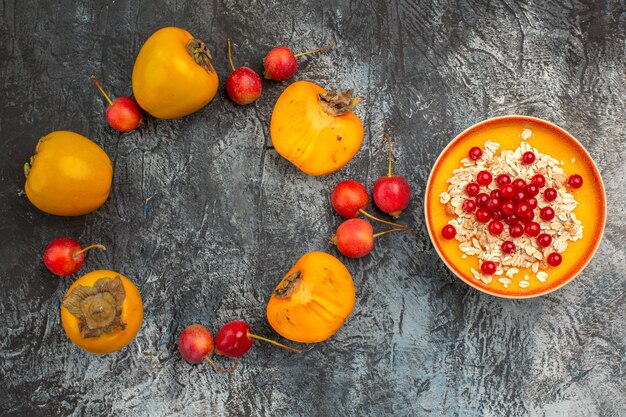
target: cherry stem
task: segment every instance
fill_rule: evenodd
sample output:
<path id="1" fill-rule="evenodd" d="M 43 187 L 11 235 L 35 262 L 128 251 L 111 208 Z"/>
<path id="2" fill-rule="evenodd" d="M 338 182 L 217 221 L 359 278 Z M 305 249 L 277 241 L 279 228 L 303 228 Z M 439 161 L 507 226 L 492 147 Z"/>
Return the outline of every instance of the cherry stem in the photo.
<path id="1" fill-rule="evenodd" d="M 110 105 L 112 105 L 112 101 L 111 100 L 102 87 L 95 75 L 91 75 L 90 78 L 103 95 Z"/>
<path id="2" fill-rule="evenodd" d="M 401 231 L 409 231 L 405 228 L 393 228 L 395 229 L 386 230 L 386 231 L 374 234 L 373 237 L 376 238 L 384 235 L 389 233 Z"/>
<path id="3" fill-rule="evenodd" d="M 211 364 L 214 369 L 222 373 L 226 374 L 230 374 L 234 372 L 238 367 L 239 366 L 239 362 L 235 362 L 229 369 L 222 368 L 218 366 L 207 356 L 205 356 L 204 359 Z"/>
<path id="4" fill-rule="evenodd" d="M 376 221 L 389 225 L 404 229 L 404 230 L 417 236 L 417 232 L 414 231 L 408 228 L 407 226 L 389 221 L 382 219 L 381 219 L 370 214 L 362 209 L 359 209 L 359 213 L 360 213 L 369 218 Z"/>
<path id="5" fill-rule="evenodd" d="M 264 341 L 279 347 L 290 350 L 297 353 L 301 353 L 301 350 L 295 349 L 297 348 L 290 347 L 275 341 L 248 332 L 247 336 L 256 339 Z"/>
<path id="6" fill-rule="evenodd" d="M 388 169 L 388 177 L 391 178 L 392 176 L 392 158 L 393 160 L 392 151 L 391 142 L 389 134 L 385 131 L 384 136 L 388 146 L 388 154 L 389 158 Z"/>
<path id="7" fill-rule="evenodd" d="M 105 251 L 106 251 L 106 247 L 100 244 L 94 244 L 84 248 L 81 250 L 74 253 L 74 257 L 91 249 L 97 248 L 102 250 Z"/>
<path id="8" fill-rule="evenodd" d="M 235 71 L 235 67 L 233 63 L 231 52 L 231 42 L 229 37 L 227 40 L 227 42 L 228 58 L 233 72 Z"/>
<path id="9" fill-rule="evenodd" d="M 302 52 L 294 55 L 296 58 L 310 54 L 321 52 L 325 51 L 335 46 L 336 44 L 337 43 L 333 42 L 332 43 L 328 45 L 318 49 Z"/>

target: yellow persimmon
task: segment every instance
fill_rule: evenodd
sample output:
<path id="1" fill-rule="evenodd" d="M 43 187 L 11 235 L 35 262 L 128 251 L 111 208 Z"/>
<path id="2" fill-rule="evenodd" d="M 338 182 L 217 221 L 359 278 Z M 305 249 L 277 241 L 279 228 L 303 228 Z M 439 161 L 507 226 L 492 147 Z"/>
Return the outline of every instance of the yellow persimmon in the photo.
<path id="1" fill-rule="evenodd" d="M 82 135 L 68 131 L 55 131 L 41 138 L 29 163 L 25 163 L 24 170 L 27 178 L 24 189 L 28 198 L 34 206 L 47 213 L 64 216 L 76 216 L 86 214 L 100 207 L 109 196 L 113 173 L 111 161 L 106 153 L 98 145 Z"/>
<path id="2" fill-rule="evenodd" d="M 127 278 L 116 272 L 108 270 L 96 270 L 81 277 L 70 286 L 63 300 L 61 308 L 61 317 L 62 325 L 67 335 L 72 342 L 86 351 L 99 354 L 111 353 L 122 348 L 134 339 L 143 321 L 143 306 L 140 294 L 136 286 Z"/>
<path id="3" fill-rule="evenodd" d="M 135 62 L 132 75 L 132 82 L 134 97 L 140 106 L 154 117 L 165 119 L 179 118 L 195 112 L 210 102 L 216 94 L 219 82 L 217 74 L 211 62 L 211 54 L 203 41 L 196 39 L 187 31 L 176 27 L 167 27 L 159 30 L 149 37 L 141 49 Z"/>
<path id="4" fill-rule="evenodd" d="M 352 278 L 348 270 L 343 263 L 333 256 L 323 252 L 310 252 L 301 257 L 281 281 L 272 294 L 268 303 L 266 312 L 268 320 L 273 329 L 287 339 L 298 342 L 307 343 L 321 342 L 332 336 L 342 325 L 353 309 L 355 301 L 355 292 Z"/>
<path id="5" fill-rule="evenodd" d="M 362 123 L 352 111 L 361 100 L 361 97 L 353 97 L 351 90 L 343 92 L 328 91 L 313 83 L 306 81 L 298 81 L 288 86 L 281 95 L 275 104 L 271 120 L 270 131 L 273 145 L 278 153 L 309 175 L 322 175 L 334 172 L 347 164 L 356 154 L 362 143 L 364 132 Z"/>

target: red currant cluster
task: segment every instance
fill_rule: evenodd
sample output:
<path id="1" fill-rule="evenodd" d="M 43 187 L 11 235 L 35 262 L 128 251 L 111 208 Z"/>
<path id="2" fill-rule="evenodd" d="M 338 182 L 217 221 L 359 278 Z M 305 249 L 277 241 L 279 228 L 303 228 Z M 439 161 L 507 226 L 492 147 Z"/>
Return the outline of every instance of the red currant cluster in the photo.
<path id="1" fill-rule="evenodd" d="M 503 233 L 506 223 L 511 238 L 517 238 L 525 235 L 535 238 L 538 246 L 544 248 L 550 246 L 552 239 L 551 235 L 541 232 L 540 224 L 535 221 L 536 209 L 542 221 L 551 221 L 555 216 L 555 210 L 548 205 L 538 209 L 538 202 L 537 197 L 543 188 L 543 197 L 548 202 L 554 201 L 557 196 L 557 189 L 550 187 L 544 188 L 546 184 L 546 178 L 540 173 L 533 175 L 528 183 L 522 178 L 513 179 L 507 174 L 499 174 L 495 179 L 498 188 L 481 192 L 481 187 L 487 187 L 494 181 L 492 173 L 486 170 L 482 170 L 476 176 L 475 182 L 471 182 L 466 185 L 465 190 L 467 197 L 462 206 L 464 212 L 474 214 L 477 221 L 487 225 L 488 232 L 492 235 L 497 236 Z M 501 245 L 502 253 L 513 254 L 518 249 L 512 240 L 505 240 Z M 486 261 L 481 264 L 481 270 L 484 274 L 491 275 L 496 272 L 496 264 L 491 261 Z M 454 226 L 448 224 L 442 228 L 442 236 L 446 239 L 453 239 L 457 232 Z M 583 180 L 580 175 L 576 174 L 568 177 L 568 185 L 572 188 L 581 188 Z M 552 266 L 558 266 L 562 261 L 562 256 L 556 252 L 548 254 L 547 263 Z M 531 150 L 522 154 L 522 163 L 526 165 L 532 164 L 536 160 L 536 156 Z M 472 147 L 469 152 L 469 159 L 478 160 L 482 155 L 482 150 L 478 147 Z"/>

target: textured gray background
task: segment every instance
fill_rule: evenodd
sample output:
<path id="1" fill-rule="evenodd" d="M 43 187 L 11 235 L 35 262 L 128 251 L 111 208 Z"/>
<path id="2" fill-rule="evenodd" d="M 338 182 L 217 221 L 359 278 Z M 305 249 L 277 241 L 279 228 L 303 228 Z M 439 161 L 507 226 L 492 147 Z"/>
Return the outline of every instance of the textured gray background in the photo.
<path id="1" fill-rule="evenodd" d="M 382 2 L 253 1 L 5 1 L 0 3 L 0 234 L 0 409 L 2 415 L 249 416 L 375 416 L 454 415 L 561 416 L 624 415 L 625 174 L 624 107 L 624 2 L 595 1 Z M 422 197 L 429 169 L 446 143 L 464 128 L 487 117 L 514 113 L 543 117 L 562 126 L 581 139 L 599 165 L 607 188 L 609 216 L 605 236 L 596 257 L 575 281 L 549 296 L 525 301 L 503 300 L 479 293 L 453 277 L 438 258 L 425 232 Z M 227 74 L 226 36 L 233 38 L 236 63 L 261 71 L 262 56 L 272 47 L 284 43 L 301 52 L 336 40 L 339 46 L 322 55 L 301 59 L 297 79 L 310 79 L 324 86 L 353 88 L 367 99 L 357 112 L 367 129 L 363 146 L 353 162 L 338 173 L 321 178 L 306 177 L 274 152 L 268 133 L 270 110 L 285 84 L 266 82 L 260 102 L 244 108 L 232 104 L 222 92 L 204 109 L 182 120 L 159 121 L 149 118 L 141 130 L 120 136 L 105 123 L 103 100 L 87 78 L 94 72 L 113 95 L 131 95 L 130 77 L 135 55 L 153 30 L 169 25 L 181 26 L 209 43 L 223 84 Z M 266 299 L 277 282 L 299 257 L 309 250 L 329 250 L 327 238 L 340 222 L 327 201 L 334 184 L 350 177 L 371 185 L 386 168 L 385 129 L 396 139 L 396 170 L 408 177 L 415 194 L 403 220 L 421 231 L 418 239 L 397 234 L 379 239 L 371 256 L 346 262 L 354 277 L 358 296 L 354 313 L 336 336 L 297 355 L 268 346 L 255 345 L 236 374 L 224 377 L 207 366 L 189 366 L 176 353 L 176 336 L 188 324 L 201 321 L 215 331 L 230 319 L 246 319 L 259 334 L 274 335 L 264 319 Z M 58 279 L 46 272 L 40 256 L 49 239 L 66 235 L 86 243 L 101 242 L 110 250 L 90 253 L 82 272 L 104 267 L 120 271 L 137 282 L 145 302 L 145 321 L 134 344 L 117 353 L 102 357 L 88 355 L 69 343 L 59 323 L 59 301 L 74 278 Z M 96 212 L 80 218 L 59 218 L 36 211 L 24 197 L 22 168 L 40 136 L 57 129 L 70 129 L 94 139 L 109 153 L 114 165 L 114 187 L 108 202 Z"/>

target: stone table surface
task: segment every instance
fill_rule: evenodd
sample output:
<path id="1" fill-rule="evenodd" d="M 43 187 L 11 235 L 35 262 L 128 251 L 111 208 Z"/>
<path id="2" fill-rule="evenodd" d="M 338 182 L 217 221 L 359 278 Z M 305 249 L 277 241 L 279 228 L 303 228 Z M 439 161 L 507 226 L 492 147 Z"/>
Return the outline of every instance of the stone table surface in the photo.
<path id="1" fill-rule="evenodd" d="M 0 414 L 4 416 L 423 416 L 625 416 L 624 349 L 625 240 L 624 1 L 329 1 L 128 1 L 8 0 L 0 3 L 0 234 Z M 581 139 L 601 169 L 608 197 L 608 222 L 598 253 L 580 276 L 564 288 L 541 298 L 516 301 L 484 295 L 456 279 L 439 259 L 428 238 L 423 217 L 423 188 L 436 157 L 456 134 L 480 120 L 504 114 L 526 114 L 555 122 Z M 296 79 L 312 80 L 326 87 L 352 88 L 366 99 L 356 112 L 365 124 L 365 140 L 354 161 L 337 173 L 319 178 L 305 176 L 273 151 L 268 131 L 272 106 L 286 84 L 263 81 L 263 97 L 253 105 L 241 108 L 228 100 L 222 88 L 211 104 L 191 116 L 170 121 L 147 118 L 144 127 L 127 135 L 111 131 L 104 119 L 104 102 L 88 78 L 95 73 L 113 95 L 131 95 L 131 68 L 141 45 L 154 30 L 169 25 L 182 27 L 209 43 L 222 86 L 227 74 L 226 37 L 233 38 L 236 62 L 261 72 L 263 55 L 271 48 L 284 43 L 299 52 L 336 41 L 338 46 L 325 53 L 301 59 Z M 335 183 L 351 177 L 370 186 L 387 168 L 383 132 L 389 130 L 395 141 L 396 170 L 407 177 L 415 192 L 403 220 L 419 230 L 419 238 L 398 234 L 377 240 L 373 254 L 359 260 L 344 260 L 353 275 L 357 294 L 356 307 L 343 328 L 328 342 L 307 346 L 301 356 L 259 343 L 242 360 L 241 368 L 229 377 L 183 361 L 177 353 L 176 337 L 187 324 L 200 321 L 215 331 L 228 320 L 246 319 L 257 333 L 276 337 L 264 318 L 266 301 L 275 284 L 302 254 L 316 249 L 336 253 L 327 240 L 340 221 L 328 202 Z M 88 355 L 69 342 L 60 326 L 59 302 L 75 276 L 58 280 L 46 271 L 41 258 L 45 244 L 57 236 L 71 236 L 83 243 L 100 242 L 109 250 L 90 254 L 82 271 L 111 268 L 132 278 L 144 297 L 145 320 L 135 341 L 120 352 L 104 356 Z M 22 167 L 42 135 L 54 130 L 72 130 L 92 138 L 108 152 L 114 165 L 114 187 L 106 204 L 94 213 L 74 218 L 51 217 L 35 209 L 24 196 Z"/>

